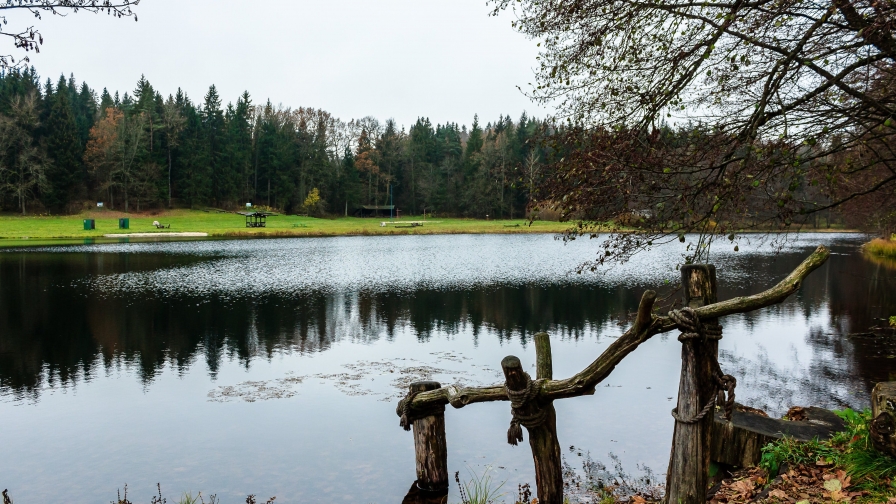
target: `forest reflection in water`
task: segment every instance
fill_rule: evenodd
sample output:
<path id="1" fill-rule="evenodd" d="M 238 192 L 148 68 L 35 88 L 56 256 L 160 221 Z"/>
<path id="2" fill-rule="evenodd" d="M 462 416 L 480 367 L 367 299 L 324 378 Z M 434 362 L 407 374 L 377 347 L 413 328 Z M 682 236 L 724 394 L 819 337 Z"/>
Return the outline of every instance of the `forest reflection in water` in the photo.
<path id="1" fill-rule="evenodd" d="M 549 330 L 555 342 L 555 375 L 575 373 L 623 331 L 644 289 L 660 289 L 677 278 L 678 249 L 663 247 L 600 275 L 574 275 L 575 266 L 591 258 L 595 248 L 586 242 L 564 245 L 546 236 L 426 237 L 320 239 L 112 245 L 4 251 L 0 253 L 0 405 L 61 408 L 42 403 L 45 392 L 100 383 L 113 372 L 126 371 L 118 380 L 136 380 L 149 391 L 170 372 L 188 381 L 199 379 L 191 370 L 202 370 L 206 389 L 234 388 L 233 364 L 241 368 L 246 379 L 290 380 L 299 388 L 348 366 L 362 390 L 378 390 L 385 401 L 392 396 L 367 383 L 383 373 L 404 372 L 409 366 L 383 357 L 361 372 L 349 366 L 367 352 L 421 360 L 416 369 L 435 369 L 447 359 L 456 367 L 496 364 L 502 354 L 527 351 L 533 333 Z M 779 255 L 745 239 L 739 253 L 721 252 L 713 259 L 719 269 L 720 299 L 758 292 L 780 280 L 820 242 L 833 247 L 831 260 L 807 279 L 800 292 L 781 306 L 724 320 L 726 334 L 721 346 L 721 365 L 738 377 L 738 400 L 777 413 L 794 404 L 865 407 L 873 383 L 895 378 L 896 348 L 892 341 L 858 336 L 896 312 L 896 272 L 864 259 L 858 249 L 864 237 L 853 235 L 801 234 Z M 637 422 L 662 425 L 650 447 L 637 447 L 627 440 L 628 462 L 662 463 L 668 419 L 666 397 L 674 394 L 679 356 L 674 338 L 660 337 L 631 356 L 609 381 L 615 388 L 638 372 L 650 386 L 615 397 L 609 390 L 599 408 L 578 400 L 562 407 L 561 437 L 600 451 L 612 440 L 588 441 L 592 414 L 606 407 L 624 408 L 657 395 L 656 415 Z M 293 368 L 318 368 L 319 373 L 277 375 L 278 361 L 290 356 Z M 507 422 L 503 410 L 483 408 L 487 424 L 498 428 Z M 394 485 L 376 469 L 369 473 L 397 495 L 406 484 Z M 470 375 L 481 381 L 498 379 L 483 367 Z M 157 385 L 166 394 L 179 394 L 173 385 Z M 395 427 L 388 423 L 368 427 L 372 432 Z M 616 419 L 620 433 L 626 432 L 625 420 Z M 472 456 L 469 447 L 451 457 Z M 356 497 L 360 487 L 341 490 Z M 19 413 L 24 426 L 31 412 Z M 317 404 L 307 395 L 302 404 Z"/>

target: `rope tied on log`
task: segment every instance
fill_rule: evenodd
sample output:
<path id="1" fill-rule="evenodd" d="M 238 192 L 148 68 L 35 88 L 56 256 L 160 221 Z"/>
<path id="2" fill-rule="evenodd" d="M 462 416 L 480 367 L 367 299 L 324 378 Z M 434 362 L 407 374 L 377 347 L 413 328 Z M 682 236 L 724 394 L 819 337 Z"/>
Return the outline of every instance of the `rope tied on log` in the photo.
<path id="1" fill-rule="evenodd" d="M 686 424 L 694 424 L 701 420 L 719 403 L 723 404 L 726 420 L 731 420 L 735 402 L 735 390 L 737 381 L 732 375 L 724 374 L 716 357 L 714 355 L 712 361 L 714 379 L 716 388 L 710 401 L 702 408 L 698 414 L 691 418 L 685 418 L 679 415 L 677 407 L 672 410 L 672 415 L 676 421 Z M 703 323 L 700 319 L 695 310 L 689 307 L 685 307 L 680 310 L 674 310 L 668 313 L 669 317 L 676 325 L 681 332 L 678 339 L 681 343 L 690 340 L 700 340 L 704 342 L 711 340 L 722 340 L 722 326 L 717 323 Z"/>
<path id="2" fill-rule="evenodd" d="M 704 341 L 711 340 L 718 340 L 722 339 L 722 326 L 717 323 L 704 324 L 700 319 L 695 310 L 689 307 L 685 307 L 680 310 L 674 310 L 668 313 L 669 317 L 676 325 L 681 332 L 678 339 L 681 342 L 691 339 L 700 339 Z"/>
<path id="3" fill-rule="evenodd" d="M 400 419 L 400 426 L 406 431 L 410 431 L 413 421 L 410 415 L 410 406 L 414 399 L 421 391 L 410 390 L 406 396 L 399 403 L 398 408 L 401 412 Z"/>
<path id="4" fill-rule="evenodd" d="M 427 390 L 415 389 L 411 388 L 405 397 L 399 401 L 396 412 L 400 417 L 400 426 L 406 431 L 410 431 L 415 420 L 422 419 L 437 414 L 444 413 L 445 409 L 444 405 L 436 404 L 421 408 L 412 408 L 411 405 L 418 394 Z"/>
<path id="5" fill-rule="evenodd" d="M 526 388 L 519 390 L 510 390 L 505 383 L 504 389 L 511 404 L 512 419 L 507 434 L 509 444 L 516 446 L 523 440 L 521 425 L 529 428 L 533 428 L 543 424 L 547 415 L 547 410 L 541 407 L 533 408 L 533 413 L 528 415 L 522 413 L 521 410 L 530 401 L 536 398 L 545 379 L 532 380 L 528 373 L 523 372 L 527 383 Z"/>
<path id="6" fill-rule="evenodd" d="M 717 400 L 723 402 L 724 413 L 725 419 L 729 421 L 731 420 L 735 404 L 735 390 L 737 382 L 736 378 L 731 375 L 724 374 L 721 370 L 718 360 L 714 358 L 715 373 L 715 377 L 717 388 Z"/>

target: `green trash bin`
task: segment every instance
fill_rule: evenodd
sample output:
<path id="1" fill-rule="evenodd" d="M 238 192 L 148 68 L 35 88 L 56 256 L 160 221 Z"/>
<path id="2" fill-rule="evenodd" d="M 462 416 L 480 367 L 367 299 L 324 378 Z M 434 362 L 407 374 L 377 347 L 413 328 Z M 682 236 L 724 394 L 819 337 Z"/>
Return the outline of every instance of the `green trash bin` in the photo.
<path id="1" fill-rule="evenodd" d="M 129 218 L 120 218 L 119 221 L 119 229 L 129 229 Z"/>
<path id="2" fill-rule="evenodd" d="M 95 230 L 95 220 L 93 219 L 85 219 L 83 222 L 83 229 L 86 230 Z"/>

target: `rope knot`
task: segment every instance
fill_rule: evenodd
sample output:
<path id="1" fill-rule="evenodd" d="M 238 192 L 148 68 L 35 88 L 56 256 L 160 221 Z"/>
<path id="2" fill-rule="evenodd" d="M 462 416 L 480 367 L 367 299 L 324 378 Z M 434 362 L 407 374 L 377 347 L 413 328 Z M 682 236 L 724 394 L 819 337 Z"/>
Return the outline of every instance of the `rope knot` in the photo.
<path id="1" fill-rule="evenodd" d="M 726 420 L 731 420 L 735 404 L 735 390 L 737 382 L 736 378 L 731 375 L 723 374 L 719 366 L 715 376 L 718 393 L 718 400 L 722 403 L 724 410 Z"/>
<path id="2" fill-rule="evenodd" d="M 528 415 L 523 413 L 522 409 L 529 404 L 529 402 L 536 398 L 545 380 L 544 379 L 532 380 L 528 373 L 523 372 L 527 383 L 526 388 L 519 390 L 510 390 L 505 383 L 504 388 L 506 394 L 511 403 L 511 409 L 512 419 L 507 433 L 508 443 L 515 446 L 521 441 L 523 441 L 522 426 L 529 428 L 533 428 L 542 424 L 546 418 L 548 411 L 544 408 L 536 406 L 533 413 Z"/>
<path id="3" fill-rule="evenodd" d="M 418 391 L 409 391 L 405 398 L 400 401 L 398 408 L 401 412 L 400 419 L 400 426 L 406 431 L 410 431 L 413 421 L 410 417 L 410 406 L 414 399 L 420 392 Z"/>
<path id="4" fill-rule="evenodd" d="M 672 409 L 672 415 L 678 423 L 693 424 L 699 422 L 719 404 L 723 406 L 726 419 L 730 421 L 733 413 L 736 382 L 735 377 L 723 373 L 717 358 L 714 354 L 712 360 L 714 389 L 712 397 L 702 409 L 693 418 L 686 418 L 679 415 L 678 408 Z M 701 321 L 695 310 L 689 307 L 685 307 L 680 310 L 673 310 L 668 314 L 681 332 L 678 339 L 681 343 L 690 340 L 701 339 L 704 343 L 710 340 L 720 340 L 722 336 L 722 326 L 714 322 L 705 323 Z"/>
<path id="5" fill-rule="evenodd" d="M 715 340 L 720 340 L 722 337 L 722 326 L 717 323 L 706 323 L 702 322 L 694 309 L 689 307 L 685 307 L 680 310 L 674 310 L 668 313 L 669 317 L 674 322 L 681 332 L 678 339 L 682 342 L 690 339 Z"/>

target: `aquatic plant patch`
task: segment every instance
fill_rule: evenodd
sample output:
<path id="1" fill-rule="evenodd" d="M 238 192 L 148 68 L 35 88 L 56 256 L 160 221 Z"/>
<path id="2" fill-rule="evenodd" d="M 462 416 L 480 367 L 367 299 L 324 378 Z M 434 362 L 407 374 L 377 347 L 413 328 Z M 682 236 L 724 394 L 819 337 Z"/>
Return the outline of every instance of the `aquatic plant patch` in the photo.
<path id="1" fill-rule="evenodd" d="M 342 393 L 351 396 L 376 396 L 382 401 L 392 401 L 405 395 L 410 384 L 416 381 L 427 380 L 439 378 L 451 383 L 463 386 L 478 386 L 484 384 L 481 379 L 484 375 L 500 377 L 501 372 L 486 366 L 470 365 L 468 370 L 447 369 L 426 364 L 415 359 L 397 358 L 391 360 L 363 361 L 343 365 L 345 372 L 315 374 L 299 376 L 289 372 L 286 377 L 270 380 L 262 380 L 248 381 L 233 385 L 222 385 L 208 392 L 208 402 L 223 402 L 240 401 L 251 402 L 290 398 L 298 394 L 298 387 L 306 381 L 317 379 L 320 384 L 331 384 Z M 450 352 L 431 352 L 437 363 L 445 361 L 459 363 L 465 362 L 464 355 Z M 370 385 L 378 378 L 384 378 L 387 384 L 387 388 L 376 389 Z"/>
<path id="2" fill-rule="evenodd" d="M 868 254 L 872 255 L 892 258 L 896 258 L 896 241 L 892 240 L 876 239 L 864 245 L 863 250 Z"/>

